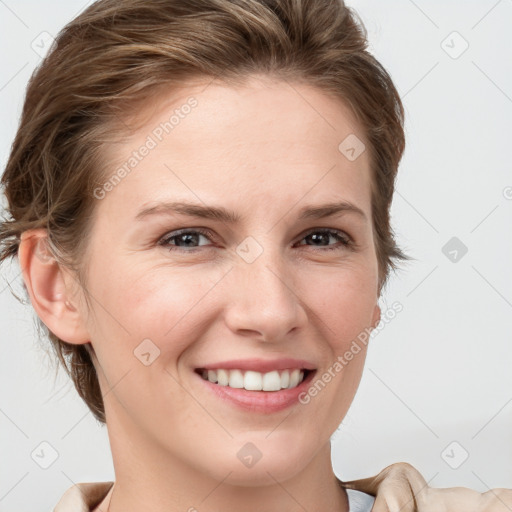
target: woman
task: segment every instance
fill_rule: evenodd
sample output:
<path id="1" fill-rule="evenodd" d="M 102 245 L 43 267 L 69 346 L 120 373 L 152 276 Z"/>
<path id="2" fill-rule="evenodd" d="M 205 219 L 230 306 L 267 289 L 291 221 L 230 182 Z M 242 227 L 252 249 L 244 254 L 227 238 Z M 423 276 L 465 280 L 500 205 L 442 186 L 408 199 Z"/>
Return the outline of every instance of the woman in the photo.
<path id="1" fill-rule="evenodd" d="M 365 49 L 366 39 L 352 12 L 336 0 L 194 0 L 102 0 L 92 5 L 61 32 L 52 51 L 31 79 L 19 128 L 3 178 L 11 219 L 1 226 L 2 258 L 18 255 L 28 295 L 76 389 L 98 420 L 107 424 L 116 475 L 115 483 L 86 484 L 65 495 L 55 510 L 125 511 L 136 510 L 369 510 L 377 493 L 373 510 L 387 510 L 395 506 L 426 511 L 430 504 L 419 474 L 409 465 L 392 466 L 373 479 L 342 483 L 333 475 L 329 438 L 346 414 L 359 384 L 366 352 L 366 344 L 349 360 L 339 361 L 359 335 L 380 323 L 379 296 L 396 261 L 408 259 L 395 244 L 388 217 L 395 177 L 404 146 L 402 105 L 389 75 Z M 318 380 L 326 384 L 314 397 L 309 391 Z"/>

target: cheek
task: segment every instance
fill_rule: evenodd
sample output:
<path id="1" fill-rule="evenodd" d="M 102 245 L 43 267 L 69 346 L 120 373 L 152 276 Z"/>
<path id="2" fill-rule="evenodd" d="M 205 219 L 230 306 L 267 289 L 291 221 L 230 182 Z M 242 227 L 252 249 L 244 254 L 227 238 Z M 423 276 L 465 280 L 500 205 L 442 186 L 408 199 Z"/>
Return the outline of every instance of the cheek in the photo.
<path id="1" fill-rule="evenodd" d="M 163 355 L 179 355 L 194 338 L 198 336 L 202 326 L 208 319 L 204 300 L 216 283 L 210 273 L 181 268 L 152 268 L 123 266 L 119 264 L 104 268 L 97 268 L 96 273 L 90 272 L 96 277 L 90 284 L 90 288 L 96 297 L 102 297 L 94 306 L 94 325 L 90 327 L 99 339 L 105 340 L 109 352 L 132 357 L 134 349 L 145 339 L 150 339 L 160 350 Z"/>
<path id="2" fill-rule="evenodd" d="M 342 267 L 312 271 L 308 274 L 303 273 L 300 281 L 302 289 L 301 295 L 305 304 L 312 310 L 313 315 L 310 319 L 311 322 L 317 322 L 323 333 L 336 353 L 344 352 L 347 345 L 368 327 L 371 326 L 373 312 L 377 301 L 376 282 L 370 268 L 359 265 L 347 265 Z"/>
<path id="3" fill-rule="evenodd" d="M 202 334 L 203 330 L 211 321 L 201 300 L 206 296 L 213 285 L 203 273 L 172 269 L 150 269 L 130 268 L 113 265 L 105 270 L 99 269 L 90 285 L 95 297 L 101 297 L 101 306 L 95 300 L 91 340 L 101 368 L 98 376 L 106 389 L 115 389 L 108 397 L 109 407 L 117 410 L 120 403 L 125 411 L 137 411 L 136 417 L 154 417 L 156 403 L 163 413 L 166 407 L 178 407 L 186 413 L 190 405 L 180 386 L 181 374 L 175 370 L 185 352 Z M 172 410 L 166 410 L 164 417 L 172 418 Z"/>

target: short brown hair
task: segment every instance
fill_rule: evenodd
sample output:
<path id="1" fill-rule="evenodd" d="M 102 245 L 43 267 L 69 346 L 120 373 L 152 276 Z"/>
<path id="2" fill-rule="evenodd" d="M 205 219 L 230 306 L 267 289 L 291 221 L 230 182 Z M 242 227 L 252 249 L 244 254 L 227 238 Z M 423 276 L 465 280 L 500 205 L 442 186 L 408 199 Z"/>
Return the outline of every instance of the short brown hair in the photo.
<path id="1" fill-rule="evenodd" d="M 103 150 L 123 124 L 119 122 L 128 105 L 134 105 L 162 86 L 179 86 L 185 79 L 197 77 L 220 78 L 228 83 L 262 73 L 286 80 L 295 80 L 314 86 L 345 101 L 365 130 L 370 155 L 372 179 L 371 199 L 375 245 L 379 269 L 379 296 L 396 260 L 410 260 L 396 245 L 390 223 L 390 209 L 398 165 L 404 149 L 403 107 L 389 74 L 368 51 L 366 30 L 356 14 L 339 0 L 100 0 L 90 6 L 59 33 L 55 44 L 29 81 L 21 120 L 1 182 L 5 189 L 8 217 L 0 226 L 0 262 L 17 254 L 21 235 L 27 229 L 46 228 L 49 244 L 59 262 L 74 271 L 80 283 L 85 284 L 84 263 L 80 257 L 86 247 L 95 201 L 92 189 L 102 182 Z M 79 394 L 99 421 L 105 422 L 103 401 L 89 346 L 68 344 L 49 331 L 48 336 L 59 360 L 71 377 Z"/>

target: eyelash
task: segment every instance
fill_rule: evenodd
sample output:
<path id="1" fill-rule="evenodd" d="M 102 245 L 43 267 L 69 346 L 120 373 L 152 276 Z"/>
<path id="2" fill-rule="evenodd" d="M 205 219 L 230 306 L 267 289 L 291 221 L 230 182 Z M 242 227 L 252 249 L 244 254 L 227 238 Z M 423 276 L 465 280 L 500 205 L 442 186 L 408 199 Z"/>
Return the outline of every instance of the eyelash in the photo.
<path id="1" fill-rule="evenodd" d="M 325 228 L 316 228 L 303 235 L 303 239 L 310 235 L 319 233 L 332 235 L 343 245 L 339 246 L 335 245 L 331 246 L 319 246 L 315 248 L 320 251 L 343 250 L 354 250 L 356 245 L 352 238 L 349 235 L 342 231 Z M 202 247 L 193 247 L 189 249 L 172 245 L 168 242 L 182 235 L 199 233 L 209 239 L 212 237 L 212 233 L 208 230 L 200 228 L 196 228 L 194 229 L 184 229 L 170 232 L 163 237 L 158 241 L 158 245 L 164 246 L 170 251 L 195 252 Z"/>

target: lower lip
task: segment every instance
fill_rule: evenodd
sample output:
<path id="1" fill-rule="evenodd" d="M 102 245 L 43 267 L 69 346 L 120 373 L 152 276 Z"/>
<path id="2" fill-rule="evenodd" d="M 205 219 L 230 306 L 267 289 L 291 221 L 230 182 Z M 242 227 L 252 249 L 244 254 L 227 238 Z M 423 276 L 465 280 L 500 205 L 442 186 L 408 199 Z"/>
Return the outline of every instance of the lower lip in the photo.
<path id="1" fill-rule="evenodd" d="M 311 371 L 303 381 L 297 387 L 290 389 L 285 389 L 278 391 L 249 391 L 242 388 L 232 388 L 228 386 L 222 386 L 203 379 L 200 375 L 196 374 L 205 386 L 218 397 L 223 400 L 246 411 L 265 413 L 269 413 L 281 411 L 298 403 L 300 394 L 306 391 L 316 371 Z"/>

